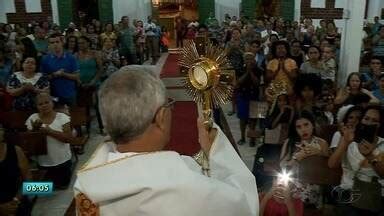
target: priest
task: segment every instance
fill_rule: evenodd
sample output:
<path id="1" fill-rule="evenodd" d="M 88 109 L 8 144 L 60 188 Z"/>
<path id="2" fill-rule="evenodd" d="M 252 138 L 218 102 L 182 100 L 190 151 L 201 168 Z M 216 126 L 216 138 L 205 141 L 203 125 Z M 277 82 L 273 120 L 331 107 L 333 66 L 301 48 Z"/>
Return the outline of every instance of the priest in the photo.
<path id="1" fill-rule="evenodd" d="M 170 141 L 171 115 L 172 105 L 175 101 L 166 98 L 166 90 L 161 80 L 150 71 L 142 66 L 126 66 L 115 73 L 104 83 L 99 92 L 99 104 L 101 115 L 107 131 L 112 141 L 101 144 L 87 163 L 78 172 L 74 190 L 78 215 L 94 215 L 123 216 L 129 215 L 142 216 L 146 215 L 167 216 L 238 216 L 258 216 L 259 202 L 255 178 L 242 161 L 224 134 L 216 125 L 210 131 L 206 130 L 201 119 L 197 119 L 198 134 L 201 151 L 194 157 L 183 156 L 173 151 L 163 151 L 164 146 Z"/>

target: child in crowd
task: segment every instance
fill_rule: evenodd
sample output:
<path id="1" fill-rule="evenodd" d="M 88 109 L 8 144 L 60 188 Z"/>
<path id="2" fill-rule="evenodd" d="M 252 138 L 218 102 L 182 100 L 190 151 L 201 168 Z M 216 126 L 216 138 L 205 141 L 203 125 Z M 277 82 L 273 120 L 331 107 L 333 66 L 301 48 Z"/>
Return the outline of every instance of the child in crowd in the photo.
<path id="1" fill-rule="evenodd" d="M 114 72 L 115 72 L 119 69 L 120 63 L 120 57 L 115 45 L 115 40 L 109 38 L 105 38 L 103 41 L 102 57 L 104 69 L 104 75 L 103 79 L 105 79 L 109 76 Z"/>
<path id="2" fill-rule="evenodd" d="M 331 80 L 334 82 L 336 79 L 336 67 L 337 67 L 335 59 L 335 51 L 334 47 L 327 45 L 329 46 L 325 46 L 322 51 L 322 56 L 324 71 L 323 69 L 324 73 L 319 75 L 322 76 L 320 77 L 324 80 L 330 79 Z"/>
<path id="3" fill-rule="evenodd" d="M 302 201 L 295 195 L 294 190 L 294 185 L 290 182 L 286 183 L 281 181 L 278 176 L 278 179 L 274 181 L 272 188 L 265 194 L 261 194 L 260 199 L 261 200 L 260 207 L 260 216 L 302 216 L 304 211 L 304 206 Z"/>

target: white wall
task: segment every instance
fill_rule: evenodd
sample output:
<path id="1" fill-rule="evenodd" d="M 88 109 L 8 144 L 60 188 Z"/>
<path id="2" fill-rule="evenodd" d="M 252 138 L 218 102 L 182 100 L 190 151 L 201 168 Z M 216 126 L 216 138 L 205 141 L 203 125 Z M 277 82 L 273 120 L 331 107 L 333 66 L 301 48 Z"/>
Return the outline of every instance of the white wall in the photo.
<path id="1" fill-rule="evenodd" d="M 337 19 L 333 21 L 335 22 L 335 24 L 338 29 L 338 32 L 341 33 L 342 28 L 343 30 L 344 24 L 344 20 L 342 19 Z M 313 25 L 316 27 L 320 25 L 320 23 L 319 25 L 321 19 L 312 19 L 313 21 Z"/>
<path id="2" fill-rule="evenodd" d="M 375 16 L 379 16 L 381 19 L 381 10 L 384 9 L 384 0 L 370 0 L 369 2 L 367 14 L 367 21 L 369 22 L 373 22 L 374 15 Z M 335 7 L 338 8 L 345 8 L 348 0 L 336 0 L 335 3 Z M 315 5 L 320 5 L 325 0 L 312 0 L 311 3 Z M 299 7 L 301 0 L 295 0 L 295 10 L 297 10 Z M 318 25 L 319 20 L 316 20 L 316 25 Z M 343 27 L 337 24 L 335 24 L 340 28 Z M 335 21 L 340 24 L 342 22 L 340 21 Z M 296 21 L 296 17 L 295 15 L 295 19 Z M 364 0 L 360 0 L 362 1 Z M 295 12 L 296 15 L 296 11 Z"/>
<path id="3" fill-rule="evenodd" d="M 23 0 L 25 1 L 26 11 L 28 13 L 40 13 L 42 12 L 41 1 L 42 0 Z"/>
<path id="4" fill-rule="evenodd" d="M 360 55 L 360 51 L 362 43 L 361 39 L 363 34 L 362 31 L 364 19 L 365 8 L 366 0 L 335 0 L 335 8 L 344 8 L 343 17 L 345 19 L 334 20 L 339 32 L 342 34 L 341 43 L 341 49 L 340 62 L 338 76 L 338 82 L 340 86 L 344 85 L 347 77 L 349 73 L 359 70 Z M 368 5 L 369 11 L 375 9 L 375 11 L 381 10 L 380 5 L 384 4 L 384 0 L 371 0 L 369 7 Z M 324 0 L 312 0 L 311 5 L 323 5 Z M 320 19 L 315 19 L 317 20 L 313 20 L 313 24 L 318 27 Z M 349 14 L 349 16 L 345 15 Z"/>
<path id="5" fill-rule="evenodd" d="M 120 21 L 122 16 L 128 16 L 130 19 L 130 25 L 132 25 L 132 20 L 137 19 L 141 20 L 145 22 L 146 21 L 148 16 L 152 14 L 151 4 L 151 0 L 113 0 L 113 10 L 114 22 L 117 23 Z"/>
<path id="6" fill-rule="evenodd" d="M 324 9 L 326 1 L 324 0 L 312 0 L 311 3 L 312 6 L 318 8 L 322 8 L 320 7 L 321 5 Z M 298 20 L 299 17 L 301 0 L 295 0 L 295 20 Z M 349 0 L 336 0 L 335 3 L 335 8 L 345 8 L 347 5 L 347 1 Z M 336 19 L 338 20 L 334 20 L 337 27 L 340 33 L 344 26 L 344 20 L 342 19 Z M 313 25 L 317 27 L 318 26 L 320 25 L 320 20 L 322 19 L 313 19 Z M 378 0 L 376 1 L 380 1 L 382 0 Z M 372 0 L 374 1 L 376 0 Z"/>
<path id="7" fill-rule="evenodd" d="M 7 20 L 6 13 L 15 13 L 16 11 L 15 7 L 14 0 L 0 0 L 0 22 L 7 23 Z M 42 0 L 27 0 L 25 1 L 26 5 L 26 8 L 27 12 L 42 12 L 41 1 Z M 54 23 L 60 24 L 59 23 L 58 11 L 57 4 L 57 0 L 51 0 L 52 15 Z"/>
<path id="8" fill-rule="evenodd" d="M 14 0 L 0 0 L 0 22 L 5 23 L 7 23 L 7 20 L 6 13 L 14 13 L 16 12 L 15 7 Z"/>
<path id="9" fill-rule="evenodd" d="M 384 1 L 382 0 L 370 0 L 369 3 L 367 15 L 367 20 L 372 23 L 375 16 L 379 16 L 381 19 L 381 11 L 384 7 Z"/>
<path id="10" fill-rule="evenodd" d="M 228 13 L 232 18 L 232 16 L 236 16 L 239 17 L 240 10 L 240 6 L 241 0 L 215 0 L 215 14 L 216 20 L 217 18 L 220 24 L 223 20 L 224 21 L 225 14 Z"/>
<path id="11" fill-rule="evenodd" d="M 53 22 L 58 25 L 60 24 L 59 21 L 59 16 L 57 4 L 57 0 L 51 0 L 52 16 Z"/>
<path id="12" fill-rule="evenodd" d="M 346 10 L 350 11 L 350 15 L 345 20 L 345 25 L 344 29 L 342 33 L 341 43 L 340 60 L 338 77 L 338 81 L 339 85 L 345 85 L 345 81 L 349 73 L 359 71 L 360 56 L 361 52 L 362 40 L 363 33 L 361 30 L 363 27 L 365 8 L 366 1 L 356 0 L 348 0 Z"/>
<path id="13" fill-rule="evenodd" d="M 301 0 L 295 0 L 294 15 L 294 19 L 295 21 L 299 21 L 300 20 L 301 12 Z"/>

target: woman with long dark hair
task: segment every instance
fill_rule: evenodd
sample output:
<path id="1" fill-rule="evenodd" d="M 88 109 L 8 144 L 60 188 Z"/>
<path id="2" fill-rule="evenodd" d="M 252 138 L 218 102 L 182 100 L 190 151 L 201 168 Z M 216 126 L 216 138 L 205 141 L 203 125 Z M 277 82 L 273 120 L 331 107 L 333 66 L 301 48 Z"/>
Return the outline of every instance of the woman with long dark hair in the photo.
<path id="1" fill-rule="evenodd" d="M 330 148 L 333 152 L 328 161 L 328 166 L 332 168 L 336 168 L 340 166 L 342 162 L 342 158 L 343 158 L 348 148 L 348 143 L 344 143 L 344 136 L 355 131 L 356 127 L 360 122 L 363 112 L 363 108 L 359 106 L 347 105 L 348 106 L 341 107 L 338 112 L 337 119 L 340 129 L 334 133 L 331 141 Z M 346 170 L 342 172 L 347 172 Z"/>
<path id="2" fill-rule="evenodd" d="M 384 192 L 382 189 L 384 185 L 383 179 L 384 177 L 384 139 L 382 138 L 384 134 L 384 112 L 383 107 L 376 105 L 369 105 L 364 111 L 361 122 L 354 131 L 343 134 L 343 142 L 338 145 L 347 149 L 343 162 L 343 170 L 349 170 L 349 172 L 343 172 L 342 179 L 340 187 L 344 190 L 345 193 L 350 195 L 348 205 L 344 202 L 340 202 L 337 210 L 339 215 L 382 215 L 384 204 Z"/>
<path id="3" fill-rule="evenodd" d="M 22 70 L 22 63 L 26 58 L 30 57 L 35 58 L 39 63 L 38 54 L 37 56 L 38 53 L 31 39 L 30 39 L 26 37 L 19 40 L 16 40 L 16 58 L 15 67 L 16 71 L 18 71 Z"/>
<path id="4" fill-rule="evenodd" d="M 378 100 L 367 90 L 362 88 L 362 82 L 360 77 L 360 73 L 356 72 L 352 72 L 354 73 L 350 73 L 347 79 L 346 87 L 340 89 L 334 101 L 336 105 L 344 105 L 353 104 L 355 105 L 359 103 L 359 98 L 363 97 L 367 97 L 368 102 L 378 102 Z"/>
<path id="5" fill-rule="evenodd" d="M 102 74 L 103 69 L 102 62 L 100 55 L 95 51 L 91 50 L 91 46 L 92 42 L 88 37 L 82 36 L 78 40 L 79 50 L 75 55 L 79 65 L 80 80 L 83 87 L 87 87 L 96 86 Z"/>
<path id="6" fill-rule="evenodd" d="M 67 36 L 66 41 L 64 45 L 64 48 L 66 51 L 71 53 L 72 54 L 77 53 L 78 51 L 78 38 L 75 36 L 72 35 L 68 37 Z"/>
<path id="7" fill-rule="evenodd" d="M 309 111 L 304 111 L 297 114 L 295 118 L 291 127 L 291 134 L 288 138 L 283 145 L 281 155 L 280 154 L 281 163 L 280 164 L 283 169 L 288 169 L 295 173 L 298 169 L 298 164 L 303 160 L 309 157 L 314 156 L 328 156 L 328 144 L 325 140 L 320 138 L 315 135 L 315 118 Z M 308 206 L 320 208 L 322 204 L 321 193 L 320 187 L 318 185 L 308 184 L 302 184 L 298 181 L 296 187 L 299 189 L 298 196 L 300 196 L 303 202 Z"/>

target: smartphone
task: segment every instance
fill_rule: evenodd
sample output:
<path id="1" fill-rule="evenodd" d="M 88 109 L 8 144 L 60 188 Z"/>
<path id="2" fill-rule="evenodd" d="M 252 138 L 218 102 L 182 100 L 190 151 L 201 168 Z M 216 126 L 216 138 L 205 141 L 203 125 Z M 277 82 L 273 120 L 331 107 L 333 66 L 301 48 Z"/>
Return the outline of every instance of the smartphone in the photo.
<path id="1" fill-rule="evenodd" d="M 358 125 L 355 132 L 355 138 L 354 140 L 358 143 L 362 142 L 364 140 L 370 143 L 373 143 L 375 138 L 377 134 L 377 131 L 378 125 L 375 124 L 371 125 L 362 124 L 358 124 Z"/>

